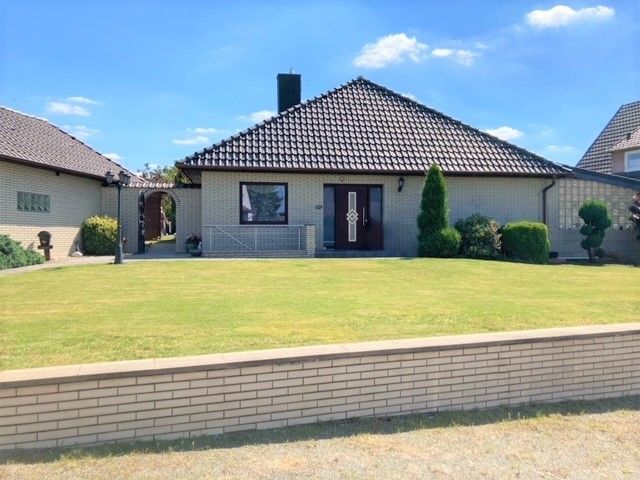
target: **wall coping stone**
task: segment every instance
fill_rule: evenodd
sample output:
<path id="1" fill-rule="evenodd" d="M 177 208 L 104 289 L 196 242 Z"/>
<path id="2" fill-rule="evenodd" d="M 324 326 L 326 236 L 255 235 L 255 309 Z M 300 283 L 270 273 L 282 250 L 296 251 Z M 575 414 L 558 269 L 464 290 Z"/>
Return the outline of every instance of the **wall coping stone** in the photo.
<path id="1" fill-rule="evenodd" d="M 388 355 L 409 352 L 448 350 L 457 348 L 491 346 L 535 342 L 541 342 L 594 337 L 640 334 L 640 322 L 631 323 L 554 328 L 529 330 L 444 336 L 298 347 L 179 357 L 108 362 L 0 371 L 0 388 L 83 381 L 97 378 L 101 379 L 169 373 L 224 369 L 262 365 L 272 363 L 289 363 L 323 359 L 355 357 L 365 355 Z"/>

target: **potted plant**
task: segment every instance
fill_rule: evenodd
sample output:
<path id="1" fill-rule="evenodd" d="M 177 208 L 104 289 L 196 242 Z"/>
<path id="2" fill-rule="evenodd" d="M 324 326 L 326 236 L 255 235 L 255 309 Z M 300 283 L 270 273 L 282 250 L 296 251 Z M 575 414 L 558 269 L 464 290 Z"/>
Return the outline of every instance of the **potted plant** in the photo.
<path id="1" fill-rule="evenodd" d="M 201 237 L 195 234 L 191 234 L 186 240 L 186 249 L 188 253 L 195 257 L 202 256 L 203 251 L 202 250 L 202 242 Z"/>

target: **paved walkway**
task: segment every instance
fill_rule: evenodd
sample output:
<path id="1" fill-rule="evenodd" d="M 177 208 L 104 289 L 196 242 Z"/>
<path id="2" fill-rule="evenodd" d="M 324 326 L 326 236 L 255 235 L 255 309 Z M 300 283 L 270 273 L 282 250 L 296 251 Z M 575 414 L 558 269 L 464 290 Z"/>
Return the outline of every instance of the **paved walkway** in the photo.
<path id="1" fill-rule="evenodd" d="M 45 269 L 67 266 L 81 265 L 104 264 L 112 263 L 114 258 L 113 254 L 108 256 L 95 256 L 73 257 L 67 257 L 56 259 L 37 265 L 0 270 L 0 276 L 16 274 Z"/>

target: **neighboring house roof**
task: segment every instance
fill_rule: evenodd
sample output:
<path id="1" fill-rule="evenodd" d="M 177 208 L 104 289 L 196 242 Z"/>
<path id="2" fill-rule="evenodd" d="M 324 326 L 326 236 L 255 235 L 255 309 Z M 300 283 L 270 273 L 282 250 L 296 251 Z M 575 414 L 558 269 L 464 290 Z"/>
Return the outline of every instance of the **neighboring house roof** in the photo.
<path id="1" fill-rule="evenodd" d="M 612 151 L 624 151 L 636 148 L 640 148 L 640 127 L 632 133 L 629 133 L 621 140 L 613 146 Z"/>
<path id="2" fill-rule="evenodd" d="M 621 106 L 589 148 L 577 165 L 578 167 L 603 173 L 611 173 L 612 167 L 612 161 L 611 152 L 618 143 L 625 139 L 627 134 L 631 134 L 640 128 L 640 101 L 635 101 Z"/>
<path id="3" fill-rule="evenodd" d="M 133 181 L 143 181 L 125 168 L 89 147 L 79 140 L 44 119 L 32 116 L 4 107 L 0 107 L 0 159 L 3 159 L 36 167 L 73 174 L 96 179 L 103 179 L 107 171 L 117 174 L 120 170 L 124 170 L 131 175 Z"/>
<path id="4" fill-rule="evenodd" d="M 199 170 L 295 171 L 314 172 L 423 174 L 431 164 L 438 163 L 446 173 L 474 175 L 507 175 L 544 176 L 570 174 L 570 170 L 523 149 L 510 144 L 363 78 L 360 77 L 323 95 L 299 104 L 249 129 L 186 158 L 177 164 L 192 181 L 199 181 Z"/>

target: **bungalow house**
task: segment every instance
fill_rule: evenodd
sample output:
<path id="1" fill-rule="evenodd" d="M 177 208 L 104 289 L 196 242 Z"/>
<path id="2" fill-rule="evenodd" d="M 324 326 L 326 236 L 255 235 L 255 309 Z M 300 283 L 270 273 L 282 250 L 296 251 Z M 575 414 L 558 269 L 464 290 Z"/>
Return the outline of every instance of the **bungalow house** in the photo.
<path id="1" fill-rule="evenodd" d="M 361 77 L 313 99 L 301 102 L 301 80 L 298 74 L 279 74 L 278 79 L 278 115 L 176 163 L 189 181 L 181 185 L 144 182 L 137 178 L 122 191 L 122 227 L 128 253 L 145 251 L 145 226 L 152 204 L 159 208 L 158 195 L 171 195 L 176 207 L 176 252 L 185 252 L 185 239 L 192 234 L 201 237 L 206 256 L 415 256 L 417 249 L 417 220 L 425 171 L 435 162 L 442 167 L 447 181 L 451 222 L 478 212 L 504 223 L 521 220 L 541 221 L 548 224 L 552 250 L 562 257 L 585 257 L 580 245 L 578 208 L 586 198 L 602 198 L 608 203 L 615 226 L 606 236 L 604 247 L 609 254 L 621 260 L 640 262 L 640 247 L 631 228 L 628 211 L 632 196 L 640 189 L 640 180 L 564 166 L 494 137 Z M 45 121 L 0 108 L 0 233 L 6 233 L 33 249 L 39 229 L 52 231 L 55 257 L 75 251 L 80 223 L 95 212 L 116 216 L 116 192 L 102 183 L 106 170 L 116 172 L 123 168 Z M 634 134 L 624 141 L 635 145 Z"/>
<path id="2" fill-rule="evenodd" d="M 318 97 L 302 102 L 299 74 L 279 74 L 278 79 L 278 115 L 176 163 L 193 184 L 201 185 L 201 229 L 204 251 L 213 255 L 234 254 L 262 255 L 301 251 L 317 256 L 358 255 L 414 256 L 418 246 L 416 221 L 425 172 L 433 162 L 441 165 L 447 179 L 451 222 L 478 212 L 504 222 L 521 220 L 543 221 L 549 225 L 552 249 L 562 256 L 585 256 L 579 245 L 577 208 L 588 196 L 605 196 L 613 205 L 616 227 L 624 231 L 629 224 L 626 209 L 640 182 L 614 185 L 607 183 L 609 177 L 578 179 L 574 170 L 501 140 L 361 77 Z M 633 235 L 629 231 L 605 245 L 618 258 L 637 260 Z"/>
<path id="3" fill-rule="evenodd" d="M 106 171 L 117 173 L 123 169 L 136 180 L 140 180 L 122 166 L 107 158 L 44 119 L 25 114 L 0 106 L 0 234 L 8 235 L 28 248 L 36 248 L 39 242 L 37 234 L 44 230 L 52 234 L 53 248 L 50 255 L 54 258 L 66 257 L 79 248 L 79 230 L 82 223 L 87 217 L 102 212 L 103 187 Z"/>

